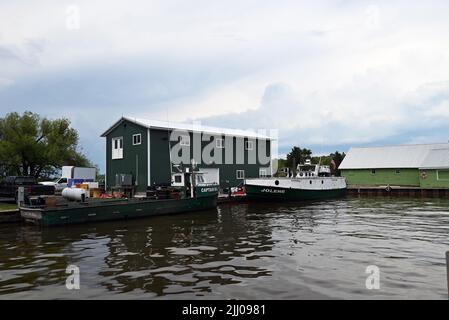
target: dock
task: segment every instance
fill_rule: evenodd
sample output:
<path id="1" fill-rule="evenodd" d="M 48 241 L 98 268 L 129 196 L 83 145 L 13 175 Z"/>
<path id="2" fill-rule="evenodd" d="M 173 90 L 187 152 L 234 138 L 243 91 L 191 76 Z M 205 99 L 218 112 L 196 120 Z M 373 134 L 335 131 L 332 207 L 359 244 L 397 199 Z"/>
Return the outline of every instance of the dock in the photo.
<path id="1" fill-rule="evenodd" d="M 218 197 L 217 205 L 218 204 L 223 204 L 238 203 L 243 202 L 247 199 L 246 198 L 245 196 L 240 196 L 236 197 L 230 196 L 226 194 L 220 194 Z"/>
<path id="2" fill-rule="evenodd" d="M 429 189 L 417 187 L 391 186 L 353 186 L 348 186 L 347 193 L 348 195 L 355 196 L 361 195 L 366 196 L 402 197 L 406 197 L 439 198 L 449 198 L 449 188 L 435 188 Z"/>

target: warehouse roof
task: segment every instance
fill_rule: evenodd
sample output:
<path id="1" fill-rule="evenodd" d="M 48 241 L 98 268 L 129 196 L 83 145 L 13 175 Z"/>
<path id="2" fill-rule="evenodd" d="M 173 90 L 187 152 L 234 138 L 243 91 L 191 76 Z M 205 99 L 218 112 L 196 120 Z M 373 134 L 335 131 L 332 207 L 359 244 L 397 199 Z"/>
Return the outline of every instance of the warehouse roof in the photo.
<path id="1" fill-rule="evenodd" d="M 393 146 L 371 147 L 351 148 L 338 169 L 376 169 L 399 168 L 449 168 L 449 143 L 440 143 L 438 144 L 400 145 Z"/>
<path id="2" fill-rule="evenodd" d="M 447 147 L 443 148 L 430 150 L 426 157 L 421 165 L 421 168 L 424 169 L 437 168 L 435 169 L 442 168 L 449 168 L 449 148 Z"/>
<path id="3" fill-rule="evenodd" d="M 100 136 L 104 137 L 107 135 L 124 121 L 128 121 L 144 127 L 158 129 L 168 130 L 166 129 L 198 132 L 202 132 L 214 135 L 222 135 L 240 137 L 246 137 L 253 138 L 271 140 L 275 140 L 272 137 L 252 131 L 248 130 L 230 129 L 205 126 L 195 123 L 180 123 L 168 121 L 152 120 L 137 118 L 126 117 L 122 117 L 113 125 Z"/>

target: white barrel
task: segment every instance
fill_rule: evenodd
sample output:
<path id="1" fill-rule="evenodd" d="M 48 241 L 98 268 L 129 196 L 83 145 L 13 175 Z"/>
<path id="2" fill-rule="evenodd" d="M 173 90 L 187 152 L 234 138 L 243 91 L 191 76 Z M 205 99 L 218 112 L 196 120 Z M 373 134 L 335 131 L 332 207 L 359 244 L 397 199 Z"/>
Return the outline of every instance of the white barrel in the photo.
<path id="1" fill-rule="evenodd" d="M 79 188 L 66 188 L 62 190 L 62 195 L 65 199 L 77 201 L 85 201 L 85 200 L 87 196 L 87 190 Z"/>

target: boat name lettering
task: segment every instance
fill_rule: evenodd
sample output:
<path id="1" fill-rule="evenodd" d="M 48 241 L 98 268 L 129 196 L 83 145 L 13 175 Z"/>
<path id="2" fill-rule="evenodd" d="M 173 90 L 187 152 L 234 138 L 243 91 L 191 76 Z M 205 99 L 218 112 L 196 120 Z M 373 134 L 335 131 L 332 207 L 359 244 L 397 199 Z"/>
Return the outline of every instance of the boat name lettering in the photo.
<path id="1" fill-rule="evenodd" d="M 266 193 L 285 193 L 285 190 L 279 189 L 275 189 L 265 188 L 261 190 L 261 192 Z"/>
<path id="2" fill-rule="evenodd" d="M 203 188 L 202 187 L 201 192 L 217 192 L 218 190 L 219 189 L 215 187 L 212 187 L 208 188 Z"/>

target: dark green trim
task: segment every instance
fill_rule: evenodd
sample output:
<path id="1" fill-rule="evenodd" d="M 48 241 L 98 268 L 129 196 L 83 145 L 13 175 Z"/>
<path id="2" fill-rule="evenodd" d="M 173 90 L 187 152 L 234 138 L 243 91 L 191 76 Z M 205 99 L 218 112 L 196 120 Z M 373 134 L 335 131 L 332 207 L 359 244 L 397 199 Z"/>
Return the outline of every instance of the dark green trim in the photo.
<path id="1" fill-rule="evenodd" d="M 325 199 L 345 197 L 346 193 L 346 189 L 320 190 L 310 190 L 290 189 L 271 187 L 256 186 L 250 185 L 245 185 L 246 193 L 248 199 L 256 200 L 279 201 L 299 201 L 308 200 Z"/>
<path id="2" fill-rule="evenodd" d="M 42 226 L 52 226 L 93 222 L 119 220 L 141 218 L 160 215 L 171 214 L 176 214 L 195 211 L 214 209 L 217 205 L 217 193 L 211 193 L 211 195 L 197 198 L 161 200 L 118 200 L 98 201 L 98 204 L 82 205 L 61 209 L 33 209 L 21 208 L 21 215 L 26 220 Z"/>

